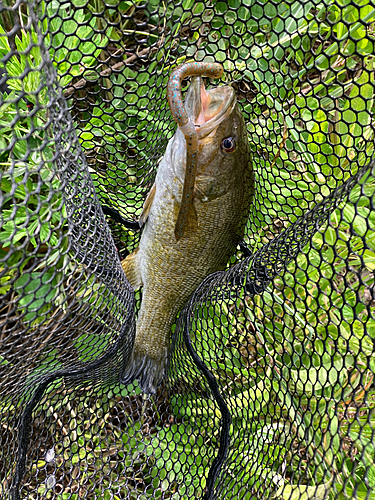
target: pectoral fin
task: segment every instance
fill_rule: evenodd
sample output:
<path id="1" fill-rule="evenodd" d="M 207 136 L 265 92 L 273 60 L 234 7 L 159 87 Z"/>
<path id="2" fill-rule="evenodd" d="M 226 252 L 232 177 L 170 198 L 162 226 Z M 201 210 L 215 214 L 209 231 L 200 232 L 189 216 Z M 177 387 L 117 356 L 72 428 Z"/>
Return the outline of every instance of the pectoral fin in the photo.
<path id="1" fill-rule="evenodd" d="M 134 252 L 127 256 L 121 263 L 127 278 L 134 289 L 140 288 L 143 284 L 139 262 L 138 253 L 138 247 Z"/>
<path id="2" fill-rule="evenodd" d="M 155 196 L 156 190 L 156 186 L 155 182 L 153 186 L 150 190 L 144 203 L 142 212 L 138 222 L 139 222 L 139 226 L 142 227 L 145 223 L 146 222 Z"/>

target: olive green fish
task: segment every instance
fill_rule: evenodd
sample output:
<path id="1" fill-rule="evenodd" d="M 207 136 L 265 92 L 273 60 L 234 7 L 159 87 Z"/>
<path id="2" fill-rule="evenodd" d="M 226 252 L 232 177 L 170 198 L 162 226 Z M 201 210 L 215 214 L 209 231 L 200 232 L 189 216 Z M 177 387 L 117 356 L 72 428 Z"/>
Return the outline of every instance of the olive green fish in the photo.
<path id="1" fill-rule="evenodd" d="M 185 107 L 189 119 L 195 126 L 195 132 L 198 140 L 197 159 L 192 200 L 188 207 L 182 235 L 175 235 L 176 224 L 180 211 L 187 166 L 187 152 L 185 135 L 179 127 L 169 142 L 164 156 L 159 165 L 155 183 L 144 204 L 143 211 L 139 222 L 144 228 L 138 249 L 123 261 L 123 268 L 132 286 L 136 289 L 143 286 L 142 302 L 137 320 L 134 349 L 123 376 L 122 383 L 130 383 L 136 379 L 145 393 L 154 393 L 164 376 L 169 352 L 171 330 L 178 313 L 204 279 L 211 273 L 225 269 L 229 259 L 236 251 L 238 243 L 242 240 L 253 198 L 254 178 L 247 135 L 243 117 L 238 106 L 233 87 L 221 86 L 206 91 L 201 77 L 197 76 L 192 79 L 185 101 Z"/>

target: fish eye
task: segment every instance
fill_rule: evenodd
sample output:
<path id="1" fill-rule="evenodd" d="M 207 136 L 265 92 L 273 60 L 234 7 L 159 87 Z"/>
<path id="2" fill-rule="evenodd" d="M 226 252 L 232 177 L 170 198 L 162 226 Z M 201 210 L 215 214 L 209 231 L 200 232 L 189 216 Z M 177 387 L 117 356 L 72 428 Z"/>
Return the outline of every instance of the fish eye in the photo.
<path id="1" fill-rule="evenodd" d="M 221 147 L 223 151 L 227 153 L 231 153 L 235 151 L 236 147 L 235 139 L 232 137 L 227 137 L 229 138 L 224 138 L 221 142 Z"/>

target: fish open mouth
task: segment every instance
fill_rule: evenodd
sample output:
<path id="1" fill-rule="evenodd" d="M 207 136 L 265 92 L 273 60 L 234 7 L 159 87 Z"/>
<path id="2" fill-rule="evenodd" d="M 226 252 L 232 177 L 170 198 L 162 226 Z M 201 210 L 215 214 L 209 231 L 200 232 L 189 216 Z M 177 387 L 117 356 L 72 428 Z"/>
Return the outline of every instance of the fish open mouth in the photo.
<path id="1" fill-rule="evenodd" d="M 222 86 L 207 90 L 205 88 L 202 76 L 193 77 L 186 96 L 185 102 L 185 106 L 190 120 L 194 122 L 198 138 L 200 139 L 212 133 L 224 119 L 230 115 L 236 103 L 236 98 L 234 89 L 230 86 Z"/>

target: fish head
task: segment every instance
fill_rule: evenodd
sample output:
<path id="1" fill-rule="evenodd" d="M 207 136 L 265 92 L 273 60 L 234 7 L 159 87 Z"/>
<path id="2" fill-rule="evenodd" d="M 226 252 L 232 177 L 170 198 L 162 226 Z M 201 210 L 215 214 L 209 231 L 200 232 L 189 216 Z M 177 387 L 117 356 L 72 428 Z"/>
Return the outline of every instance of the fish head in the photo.
<path id="1" fill-rule="evenodd" d="M 197 175 L 213 177 L 221 176 L 224 182 L 237 179 L 243 169 L 250 165 L 251 161 L 246 128 L 243 117 L 238 105 L 233 87 L 226 85 L 206 90 L 202 77 L 193 78 L 185 99 L 185 108 L 191 121 L 195 124 L 197 137 L 199 142 Z"/>

